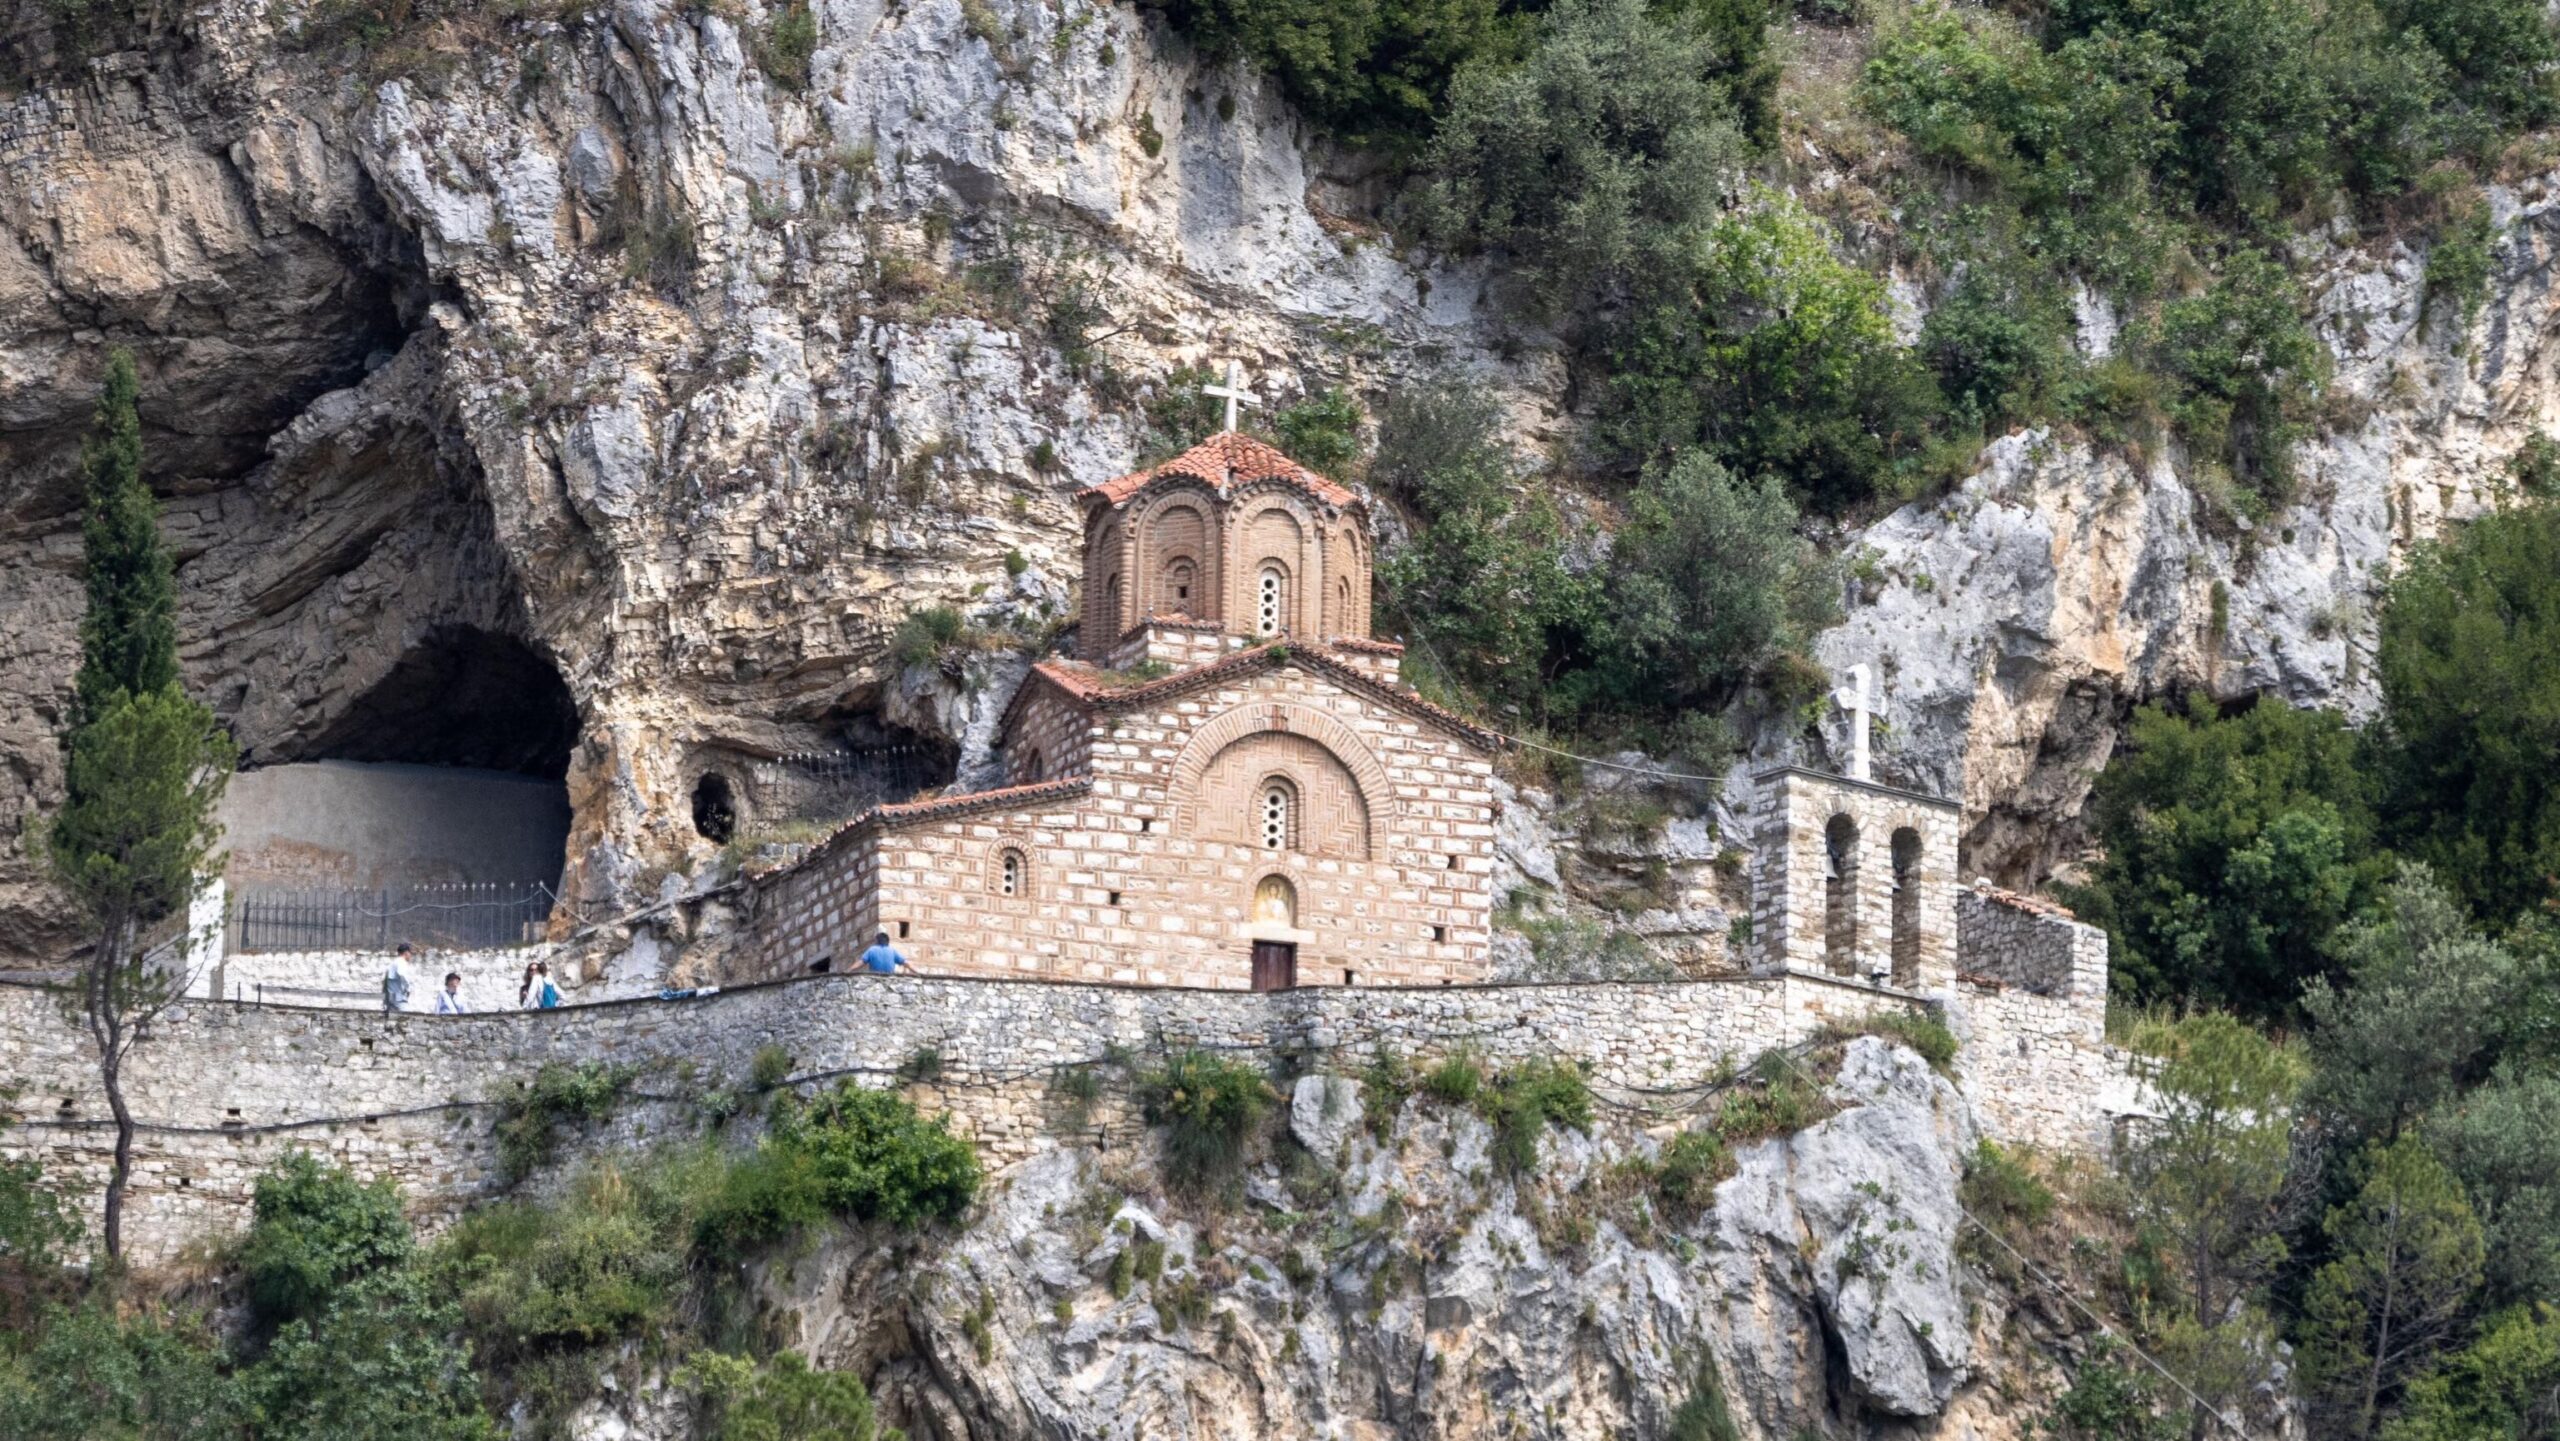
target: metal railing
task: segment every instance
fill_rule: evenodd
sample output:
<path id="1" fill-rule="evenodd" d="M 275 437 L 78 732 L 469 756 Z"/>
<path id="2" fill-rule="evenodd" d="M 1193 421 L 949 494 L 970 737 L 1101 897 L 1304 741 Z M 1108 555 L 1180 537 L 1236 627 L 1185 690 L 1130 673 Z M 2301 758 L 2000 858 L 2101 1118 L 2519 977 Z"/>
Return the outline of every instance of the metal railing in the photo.
<path id="1" fill-rule="evenodd" d="M 441 949 L 493 949 L 539 943 L 559 898 L 549 886 L 539 882 L 398 885 L 363 889 L 332 887 L 256 889 L 237 892 L 229 909 L 227 949 L 234 952 L 384 949 L 403 941 Z"/>
<path id="2" fill-rule="evenodd" d="M 913 744 L 891 745 L 799 753 L 756 763 L 754 781 L 759 792 L 770 800 L 764 814 L 772 820 L 843 820 L 880 804 L 904 801 L 924 788 L 950 780 L 947 756 L 931 747 Z"/>

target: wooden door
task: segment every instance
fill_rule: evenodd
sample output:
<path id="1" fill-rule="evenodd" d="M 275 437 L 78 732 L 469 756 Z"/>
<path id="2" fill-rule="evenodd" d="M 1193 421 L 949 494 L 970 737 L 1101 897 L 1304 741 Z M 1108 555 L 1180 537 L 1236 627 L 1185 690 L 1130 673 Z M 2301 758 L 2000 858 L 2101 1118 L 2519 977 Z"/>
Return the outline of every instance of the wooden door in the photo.
<path id="1" fill-rule="evenodd" d="M 1252 989 L 1258 993 L 1295 988 L 1296 980 L 1296 948 L 1294 944 L 1268 941 L 1255 941 L 1252 951 Z"/>

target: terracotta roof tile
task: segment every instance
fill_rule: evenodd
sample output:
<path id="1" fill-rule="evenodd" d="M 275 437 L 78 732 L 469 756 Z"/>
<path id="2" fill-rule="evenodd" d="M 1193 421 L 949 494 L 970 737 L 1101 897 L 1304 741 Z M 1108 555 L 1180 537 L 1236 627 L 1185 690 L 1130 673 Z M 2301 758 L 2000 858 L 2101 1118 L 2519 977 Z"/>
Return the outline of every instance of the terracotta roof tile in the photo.
<path id="1" fill-rule="evenodd" d="M 879 806 L 855 824 L 872 823 L 887 827 L 989 810 L 1009 809 L 1019 805 L 1078 795 L 1090 788 L 1090 778 L 1084 775 L 919 801 Z"/>
<path id="2" fill-rule="evenodd" d="M 1993 885 L 1985 880 L 1978 879 L 1970 886 L 1973 892 L 1987 901 L 2030 914 L 2074 921 L 2078 919 L 2075 912 L 2057 903 L 2007 890 Z"/>
<path id="3" fill-rule="evenodd" d="M 1487 752 L 1501 748 L 1500 736 L 1401 687 L 1385 684 L 1319 645 L 1296 640 L 1264 643 L 1156 680 L 1132 685 L 1113 685 L 1103 679 L 1106 674 L 1080 662 L 1051 660 L 1034 665 L 1032 674 L 1051 683 L 1079 703 L 1098 710 L 1120 710 L 1144 706 L 1281 664 L 1296 663 L 1323 673 L 1336 682 L 1453 731 Z"/>
<path id="4" fill-rule="evenodd" d="M 1365 637 L 1330 637 L 1326 643 L 1331 648 L 1350 652 L 1394 656 L 1401 656 L 1407 648 L 1400 643 Z"/>
<path id="5" fill-rule="evenodd" d="M 1234 486 L 1267 479 L 1283 479 L 1296 484 L 1325 502 L 1339 507 L 1359 504 L 1355 493 L 1299 464 L 1273 446 L 1238 432 L 1221 432 L 1178 456 L 1149 469 L 1133 472 L 1080 491 L 1079 498 L 1099 499 L 1112 505 L 1124 502 L 1158 479 L 1177 475 L 1198 480 L 1223 493 Z"/>

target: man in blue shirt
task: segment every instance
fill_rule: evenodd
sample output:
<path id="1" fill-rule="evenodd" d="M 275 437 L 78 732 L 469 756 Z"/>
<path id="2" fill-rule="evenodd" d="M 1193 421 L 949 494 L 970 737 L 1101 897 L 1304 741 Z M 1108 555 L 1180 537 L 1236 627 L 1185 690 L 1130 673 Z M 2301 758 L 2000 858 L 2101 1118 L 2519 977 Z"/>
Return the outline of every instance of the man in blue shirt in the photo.
<path id="1" fill-rule="evenodd" d="M 876 974 L 893 974 L 902 971 L 911 975 L 916 973 L 905 956 L 890 945 L 890 939 L 886 930 L 875 934 L 874 944 L 862 954 L 861 959 L 867 970 Z"/>

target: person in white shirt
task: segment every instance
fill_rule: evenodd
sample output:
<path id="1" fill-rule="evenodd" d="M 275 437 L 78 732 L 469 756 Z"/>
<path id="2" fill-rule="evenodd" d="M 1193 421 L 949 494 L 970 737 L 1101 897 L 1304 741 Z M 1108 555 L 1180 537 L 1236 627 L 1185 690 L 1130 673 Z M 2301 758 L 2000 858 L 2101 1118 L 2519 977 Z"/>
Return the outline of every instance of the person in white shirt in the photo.
<path id="1" fill-rule="evenodd" d="M 460 977 L 458 973 L 448 973 L 444 979 L 443 988 L 437 993 L 434 1010 L 437 1015 L 456 1015 L 467 1014 L 467 1008 L 459 995 Z"/>
<path id="2" fill-rule="evenodd" d="M 397 1013 L 405 1010 L 411 987 L 404 963 L 413 954 L 414 946 L 404 941 L 396 949 L 382 980 L 383 1000 L 386 1013 Z"/>

